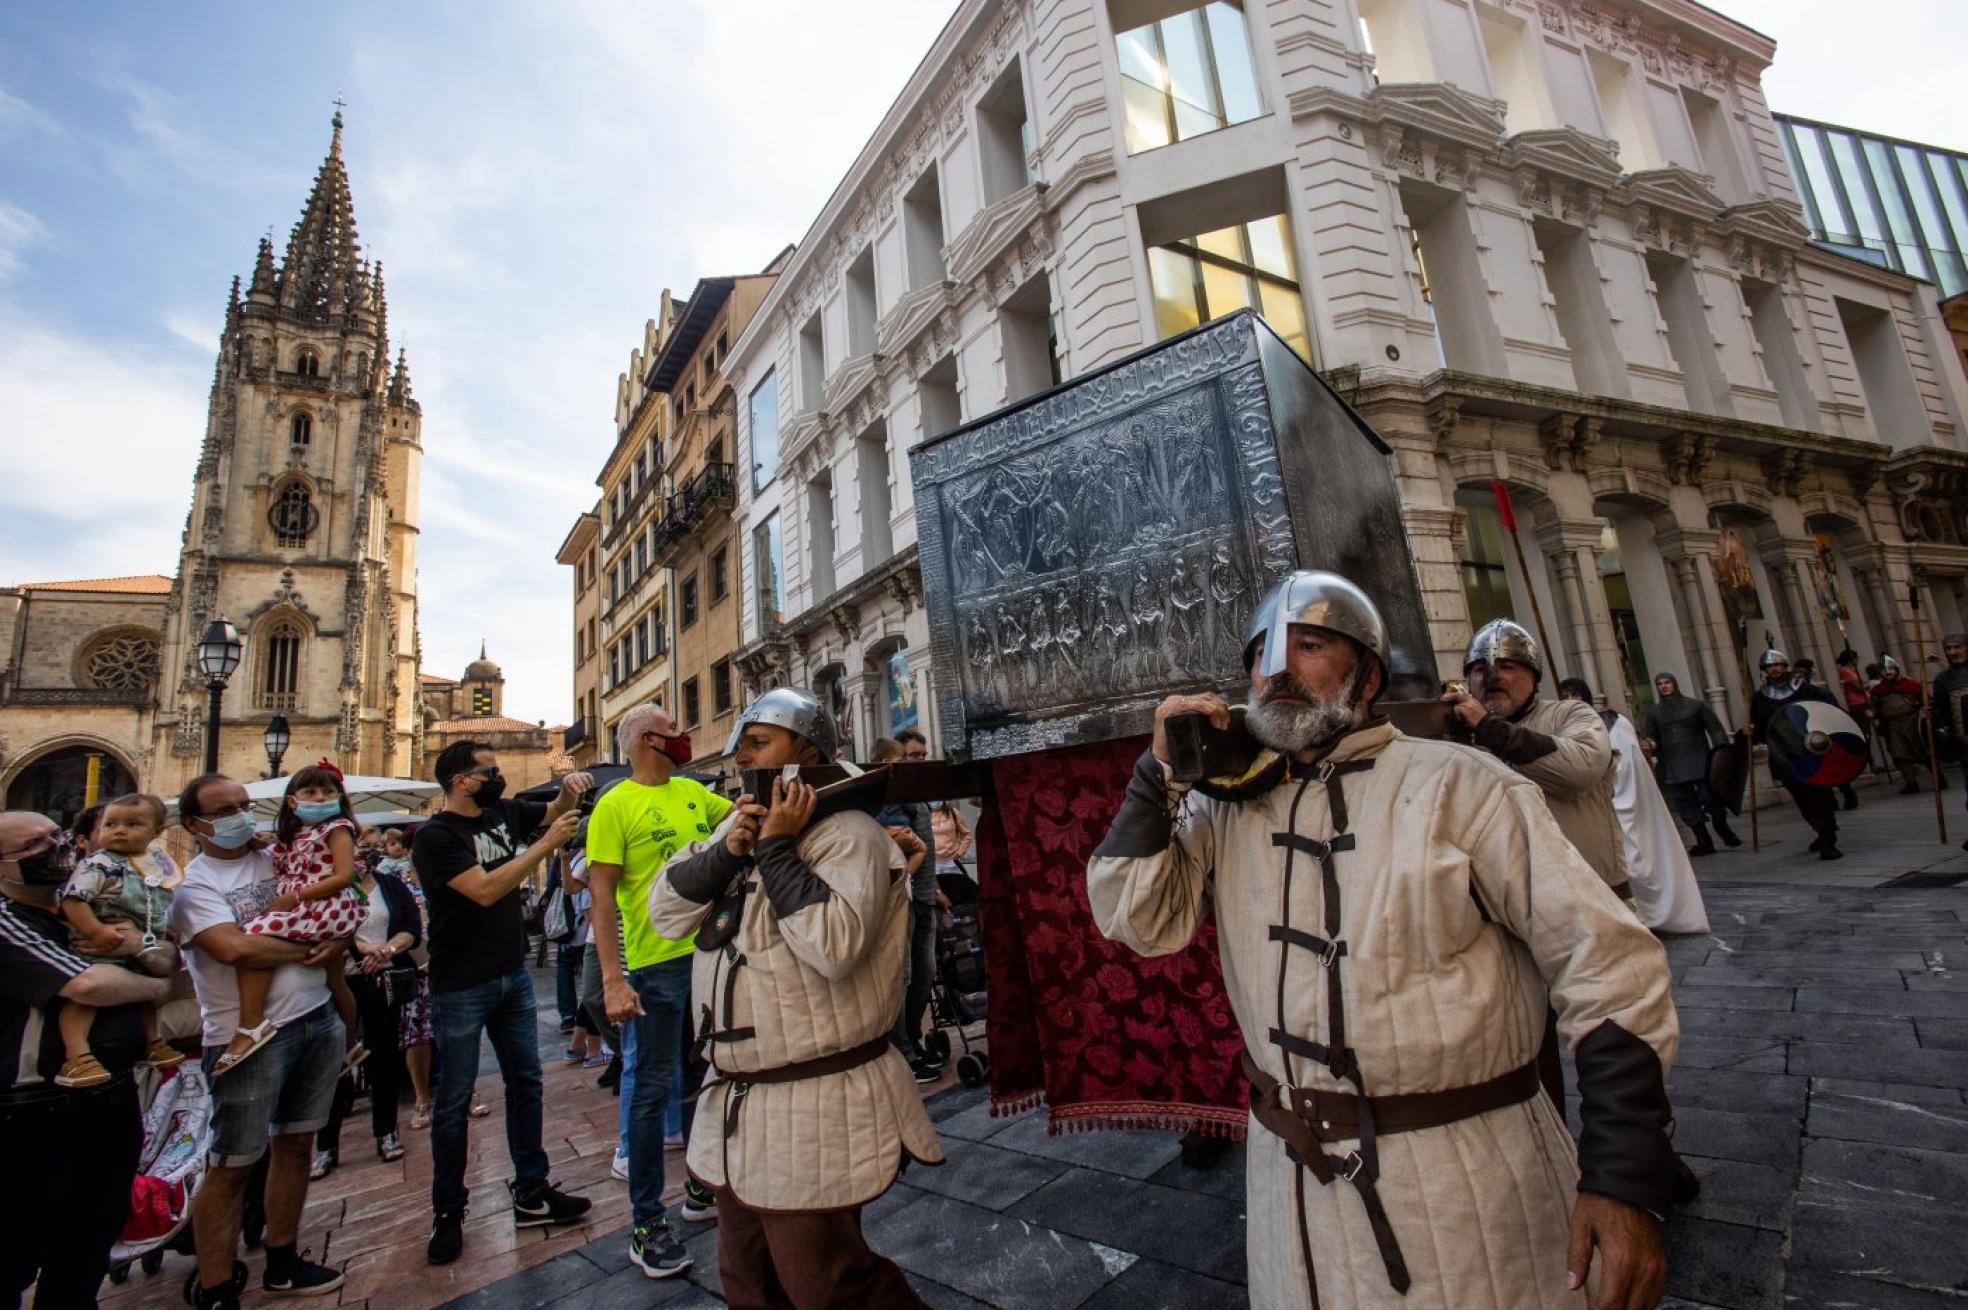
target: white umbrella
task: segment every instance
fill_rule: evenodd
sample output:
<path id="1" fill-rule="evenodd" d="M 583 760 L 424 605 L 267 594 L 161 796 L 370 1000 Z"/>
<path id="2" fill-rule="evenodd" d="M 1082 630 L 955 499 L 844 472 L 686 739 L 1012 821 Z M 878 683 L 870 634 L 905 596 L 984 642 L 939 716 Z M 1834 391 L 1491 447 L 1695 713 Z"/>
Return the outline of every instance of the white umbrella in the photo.
<path id="1" fill-rule="evenodd" d="M 428 799 L 440 790 L 435 782 L 426 780 L 352 775 L 344 777 L 344 787 L 357 815 L 421 810 Z M 246 788 L 255 815 L 266 819 L 277 818 L 291 775 L 248 782 Z M 167 806 L 175 813 L 176 803 L 173 799 Z"/>

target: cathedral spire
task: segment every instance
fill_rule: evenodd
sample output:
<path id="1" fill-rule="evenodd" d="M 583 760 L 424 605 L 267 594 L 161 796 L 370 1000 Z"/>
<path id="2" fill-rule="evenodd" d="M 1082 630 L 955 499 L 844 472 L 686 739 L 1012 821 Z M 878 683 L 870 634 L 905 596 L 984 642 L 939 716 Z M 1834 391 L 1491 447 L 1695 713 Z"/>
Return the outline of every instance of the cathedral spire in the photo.
<path id="1" fill-rule="evenodd" d="M 342 116 L 338 109 L 333 119 L 330 148 L 318 171 L 315 183 L 301 217 L 292 232 L 279 277 L 279 304 L 284 309 L 316 322 L 345 315 L 358 271 L 359 245 L 347 173 L 341 157 Z"/>
<path id="2" fill-rule="evenodd" d="M 394 373 L 389 384 L 387 395 L 390 403 L 399 405 L 414 403 L 405 350 L 400 346 Z"/>

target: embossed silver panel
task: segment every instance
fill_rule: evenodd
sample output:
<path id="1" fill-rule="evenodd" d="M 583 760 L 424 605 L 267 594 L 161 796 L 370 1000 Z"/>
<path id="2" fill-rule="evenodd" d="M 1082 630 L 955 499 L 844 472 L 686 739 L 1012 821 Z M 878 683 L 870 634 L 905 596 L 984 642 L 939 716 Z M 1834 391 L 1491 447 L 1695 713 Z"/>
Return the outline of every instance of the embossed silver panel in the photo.
<path id="1" fill-rule="evenodd" d="M 1335 568 L 1362 583 L 1383 607 L 1397 648 L 1427 655 L 1427 636 L 1385 446 L 1255 315 L 1245 312 L 1214 322 L 928 442 L 911 451 L 920 556 L 946 749 L 955 757 L 990 758 L 1143 732 L 1159 699 L 1178 688 L 1234 689 L 1245 681 L 1240 646 L 1250 610 L 1271 581 L 1297 566 Z"/>

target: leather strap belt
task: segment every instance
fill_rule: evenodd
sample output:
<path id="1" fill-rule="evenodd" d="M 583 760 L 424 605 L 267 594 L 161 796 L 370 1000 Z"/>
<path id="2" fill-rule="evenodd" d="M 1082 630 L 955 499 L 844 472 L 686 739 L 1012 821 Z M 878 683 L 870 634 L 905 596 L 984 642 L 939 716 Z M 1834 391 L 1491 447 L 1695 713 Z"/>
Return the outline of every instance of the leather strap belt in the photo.
<path id="1" fill-rule="evenodd" d="M 724 1136 L 728 1139 L 735 1133 L 741 1109 L 753 1086 L 803 1081 L 848 1071 L 879 1060 L 891 1047 L 888 1036 L 884 1034 L 847 1050 L 763 1070 L 740 1072 L 718 1070 L 719 1079 L 732 1087 L 726 1099 Z"/>
<path id="2" fill-rule="evenodd" d="M 1287 1143 L 1287 1156 L 1308 1169 L 1322 1186 L 1341 1178 L 1356 1187 L 1393 1289 L 1405 1295 L 1412 1281 L 1390 1219 L 1379 1195 L 1376 1138 L 1383 1135 L 1440 1126 L 1530 1099 L 1540 1090 L 1536 1061 L 1483 1083 L 1444 1091 L 1369 1097 L 1304 1088 L 1289 1088 L 1260 1069 L 1247 1051 L 1239 1058 L 1250 1087 L 1251 1110 L 1258 1123 Z M 1326 1153 L 1323 1143 L 1358 1138 L 1359 1146 L 1343 1157 Z M 1311 1266 L 1301 1198 L 1300 1222 L 1309 1275 Z"/>
<path id="3" fill-rule="evenodd" d="M 1442 1091 L 1369 1097 L 1375 1132 L 1384 1135 L 1440 1126 L 1530 1099 L 1541 1089 L 1535 1059 L 1507 1073 L 1481 1083 Z M 1360 1125 L 1358 1095 L 1310 1088 L 1287 1088 L 1259 1068 L 1246 1051 L 1242 1056 L 1243 1070 L 1251 1085 L 1252 1112 L 1265 1127 L 1290 1143 L 1297 1128 L 1289 1133 L 1273 1123 L 1274 1118 L 1293 1121 L 1315 1141 L 1326 1142 L 1358 1138 Z"/>

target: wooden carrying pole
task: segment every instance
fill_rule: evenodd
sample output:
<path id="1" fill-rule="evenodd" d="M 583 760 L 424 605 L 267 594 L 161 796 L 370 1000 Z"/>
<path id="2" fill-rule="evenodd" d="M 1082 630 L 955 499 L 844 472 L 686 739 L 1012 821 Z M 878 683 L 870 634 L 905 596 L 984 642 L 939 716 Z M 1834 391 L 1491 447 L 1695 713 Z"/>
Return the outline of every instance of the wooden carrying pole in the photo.
<path id="1" fill-rule="evenodd" d="M 1924 619 L 1921 609 L 1918 582 L 1909 582 L 1909 604 L 1913 614 L 1918 678 L 1921 691 L 1922 719 L 1928 752 L 1931 788 L 1934 794 L 1938 839 L 1944 846 L 1948 840 L 1937 740 L 1934 729 L 1931 687 L 1927 669 L 1924 636 Z"/>
<path id="2" fill-rule="evenodd" d="M 1534 579 L 1529 571 L 1507 487 L 1499 480 L 1492 479 L 1491 483 L 1501 524 L 1508 532 L 1530 604 L 1539 642 L 1554 675 L 1559 673 L 1556 657 L 1556 649 L 1550 641 L 1542 614 Z"/>
<path id="3" fill-rule="evenodd" d="M 1760 853 L 1760 823 L 1758 817 L 1753 732 L 1753 702 L 1756 690 L 1749 653 L 1747 626 L 1747 616 L 1738 619 L 1740 633 L 1739 652 L 1745 680 L 1745 718 L 1743 731 L 1745 738 L 1747 756 L 1748 804 L 1752 834 L 1752 853 Z"/>

